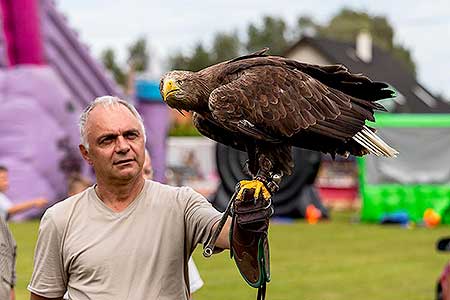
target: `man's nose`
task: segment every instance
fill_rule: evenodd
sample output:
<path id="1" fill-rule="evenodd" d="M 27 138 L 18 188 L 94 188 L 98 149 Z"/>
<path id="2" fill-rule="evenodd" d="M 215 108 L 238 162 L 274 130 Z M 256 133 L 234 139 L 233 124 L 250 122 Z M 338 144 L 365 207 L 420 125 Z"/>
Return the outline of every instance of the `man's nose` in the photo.
<path id="1" fill-rule="evenodd" d="M 118 137 L 116 140 L 116 146 L 115 151 L 118 153 L 126 153 L 130 150 L 130 146 L 127 140 L 122 136 L 118 136 Z"/>

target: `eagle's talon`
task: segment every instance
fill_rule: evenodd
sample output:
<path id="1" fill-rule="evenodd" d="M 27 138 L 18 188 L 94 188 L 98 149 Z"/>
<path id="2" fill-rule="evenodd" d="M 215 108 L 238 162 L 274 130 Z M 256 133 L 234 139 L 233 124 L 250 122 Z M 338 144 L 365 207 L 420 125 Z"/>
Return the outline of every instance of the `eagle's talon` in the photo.
<path id="1" fill-rule="evenodd" d="M 271 198 L 271 194 L 264 184 L 264 183 L 258 180 L 241 180 L 237 186 L 239 190 L 237 194 L 236 199 L 241 201 L 245 199 L 245 194 L 246 196 L 247 191 L 253 189 L 254 191 L 253 196 L 254 200 L 258 199 L 260 196 L 267 201 Z"/>

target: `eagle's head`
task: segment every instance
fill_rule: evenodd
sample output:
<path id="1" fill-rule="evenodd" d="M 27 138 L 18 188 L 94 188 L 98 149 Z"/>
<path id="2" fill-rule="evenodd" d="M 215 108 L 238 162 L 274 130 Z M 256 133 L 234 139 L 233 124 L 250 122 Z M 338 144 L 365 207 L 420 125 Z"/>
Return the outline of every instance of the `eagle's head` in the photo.
<path id="1" fill-rule="evenodd" d="M 163 99 L 169 106 L 176 109 L 189 111 L 193 110 L 195 111 L 206 105 L 207 107 L 207 100 L 209 95 L 207 95 L 207 89 L 201 78 L 196 73 L 188 71 L 172 71 L 167 73 L 161 78 L 160 85 L 160 92 Z"/>

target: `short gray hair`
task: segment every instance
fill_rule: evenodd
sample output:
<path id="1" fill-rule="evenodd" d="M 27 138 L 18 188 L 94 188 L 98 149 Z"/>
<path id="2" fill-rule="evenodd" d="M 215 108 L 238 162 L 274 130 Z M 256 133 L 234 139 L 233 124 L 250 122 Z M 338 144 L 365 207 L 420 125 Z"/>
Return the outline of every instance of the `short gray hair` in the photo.
<path id="1" fill-rule="evenodd" d="M 106 106 L 119 105 L 117 104 L 123 105 L 130 110 L 133 115 L 137 118 L 141 126 L 144 137 L 144 144 L 146 141 L 146 133 L 144 124 L 141 116 L 136 109 L 132 104 L 124 100 L 114 96 L 103 96 L 97 98 L 86 107 L 81 115 L 79 120 L 80 140 L 81 144 L 88 150 L 89 148 L 89 144 L 87 139 L 86 126 L 90 112 L 98 105 Z"/>

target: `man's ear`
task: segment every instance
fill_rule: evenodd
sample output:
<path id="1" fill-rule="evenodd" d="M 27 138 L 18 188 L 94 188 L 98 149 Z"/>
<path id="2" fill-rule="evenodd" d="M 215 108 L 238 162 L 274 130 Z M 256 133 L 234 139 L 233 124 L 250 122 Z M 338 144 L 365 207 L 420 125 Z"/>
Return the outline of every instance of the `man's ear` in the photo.
<path id="1" fill-rule="evenodd" d="M 88 163 L 88 164 L 92 165 L 92 162 L 90 158 L 89 157 L 89 153 L 85 146 L 81 144 L 79 146 L 79 150 L 84 160 L 85 159 Z"/>

